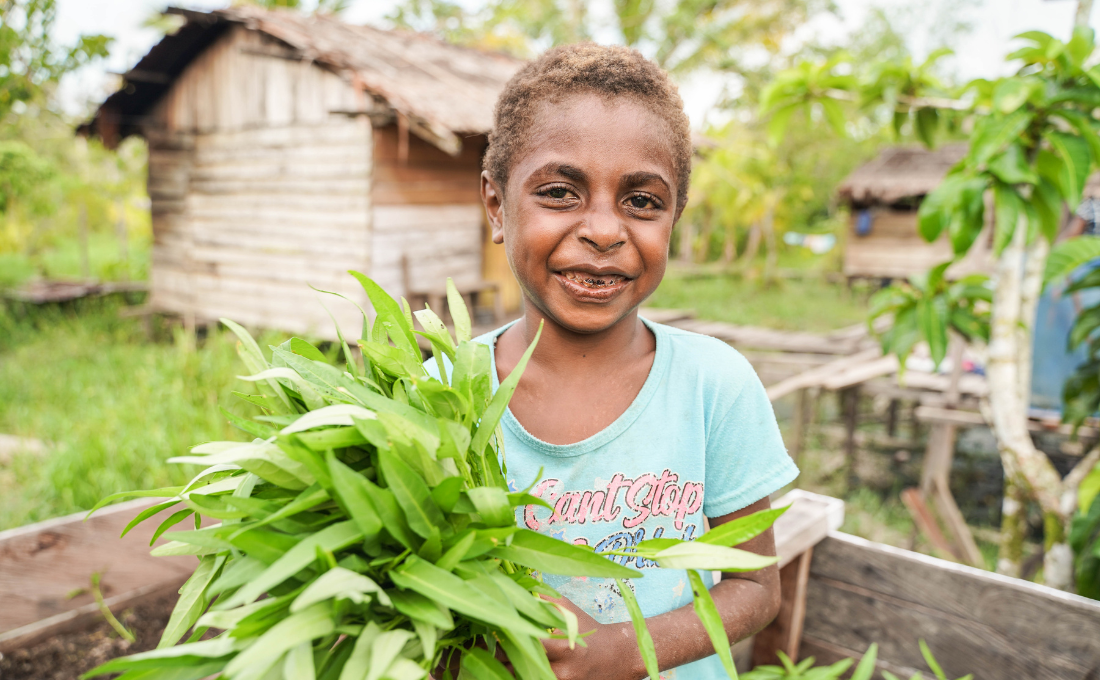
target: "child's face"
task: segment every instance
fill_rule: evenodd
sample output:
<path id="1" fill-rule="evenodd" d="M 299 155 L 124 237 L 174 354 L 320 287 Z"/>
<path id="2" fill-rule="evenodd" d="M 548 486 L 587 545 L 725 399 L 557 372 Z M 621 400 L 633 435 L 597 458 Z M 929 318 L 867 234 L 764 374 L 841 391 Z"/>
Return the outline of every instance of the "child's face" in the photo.
<path id="1" fill-rule="evenodd" d="M 559 103 L 544 103 L 532 128 L 531 136 L 510 171 L 505 196 L 491 179 L 483 175 L 482 192 L 496 243 L 504 243 L 512 269 L 528 300 L 552 320 L 573 332 L 590 333 L 605 330 L 629 314 L 658 287 L 666 267 L 670 234 L 681 206 L 676 205 L 676 180 L 667 124 L 645 107 L 629 99 L 606 100 L 595 95 L 578 95 Z"/>

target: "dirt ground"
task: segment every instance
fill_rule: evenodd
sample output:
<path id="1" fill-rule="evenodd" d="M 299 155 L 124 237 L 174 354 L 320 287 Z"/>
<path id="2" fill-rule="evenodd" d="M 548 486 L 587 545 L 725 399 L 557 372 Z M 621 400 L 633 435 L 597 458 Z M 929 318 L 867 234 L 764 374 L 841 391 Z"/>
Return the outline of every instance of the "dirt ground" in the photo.
<path id="1" fill-rule="evenodd" d="M 136 636 L 136 641 L 131 643 L 119 637 L 105 620 L 92 627 L 81 631 L 64 634 L 30 648 L 0 655 L 0 680 L 76 680 L 83 673 L 111 659 L 155 648 L 168 621 L 178 595 L 171 593 L 158 599 L 124 611 L 118 618 Z"/>

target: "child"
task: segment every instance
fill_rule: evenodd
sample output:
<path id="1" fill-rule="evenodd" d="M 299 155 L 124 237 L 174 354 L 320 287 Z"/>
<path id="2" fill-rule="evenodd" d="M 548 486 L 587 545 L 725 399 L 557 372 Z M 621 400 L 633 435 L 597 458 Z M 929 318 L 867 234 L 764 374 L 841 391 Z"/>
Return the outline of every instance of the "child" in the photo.
<path id="1" fill-rule="evenodd" d="M 747 360 L 723 342 L 639 319 L 638 307 L 657 288 L 665 271 L 671 232 L 686 202 L 692 151 L 688 121 L 675 87 L 662 70 L 630 49 L 583 44 L 553 49 L 528 65 L 508 83 L 498 102 L 480 186 L 495 243 L 502 244 L 526 300 L 523 318 L 480 339 L 493 347 L 496 379 L 508 375 L 544 321 L 542 336 L 502 422 L 509 484 L 523 489 L 543 470 L 533 490 L 555 509 L 527 506 L 520 521 L 526 527 L 599 550 L 628 548 L 644 538 L 700 536 L 706 517 L 712 526 L 770 507 L 768 496 L 797 477 L 797 470 L 786 454 L 768 398 Z M 596 631 L 572 651 L 560 640 L 545 641 L 554 672 L 563 679 L 637 680 L 646 676 L 625 605 L 612 579 L 547 578 L 579 616 L 582 630 Z M 726 676 L 691 605 L 691 588 L 684 571 L 659 568 L 644 559 L 616 558 L 646 575 L 631 581 L 656 646 L 663 677 L 689 680 Z M 710 590 L 732 642 L 750 636 L 774 618 L 779 606 L 778 569 L 773 567 L 758 572 L 728 575 Z M 740 546 L 760 554 L 775 555 L 771 531 Z"/>

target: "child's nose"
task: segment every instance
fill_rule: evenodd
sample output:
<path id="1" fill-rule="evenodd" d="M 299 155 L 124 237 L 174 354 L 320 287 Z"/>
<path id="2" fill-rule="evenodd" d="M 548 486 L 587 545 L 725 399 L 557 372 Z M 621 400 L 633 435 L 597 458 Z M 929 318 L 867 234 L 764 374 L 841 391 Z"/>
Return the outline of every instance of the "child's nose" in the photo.
<path id="1" fill-rule="evenodd" d="M 588 211 L 580 225 L 577 235 L 582 240 L 600 252 L 607 252 L 625 243 L 626 237 L 626 231 L 622 221 L 612 208 L 595 208 Z"/>

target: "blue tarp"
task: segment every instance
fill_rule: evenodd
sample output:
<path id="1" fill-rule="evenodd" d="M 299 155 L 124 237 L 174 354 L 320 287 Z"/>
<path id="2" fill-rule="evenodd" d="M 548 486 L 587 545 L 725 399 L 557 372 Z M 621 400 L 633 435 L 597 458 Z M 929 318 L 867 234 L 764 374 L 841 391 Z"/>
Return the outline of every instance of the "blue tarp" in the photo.
<path id="1" fill-rule="evenodd" d="M 1073 352 L 1068 351 L 1067 346 L 1070 330 L 1079 311 L 1083 309 L 1100 303 L 1100 290 L 1091 289 L 1067 295 L 1063 294 L 1066 284 L 1050 285 L 1040 300 L 1035 323 L 1032 380 L 1031 408 L 1040 410 L 1062 412 L 1062 388 L 1065 381 L 1087 358 L 1087 347 L 1083 345 Z M 1075 280 L 1095 267 L 1100 266 L 1100 262 L 1094 262 L 1083 267 L 1070 278 Z"/>

